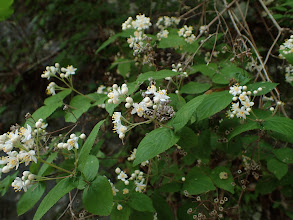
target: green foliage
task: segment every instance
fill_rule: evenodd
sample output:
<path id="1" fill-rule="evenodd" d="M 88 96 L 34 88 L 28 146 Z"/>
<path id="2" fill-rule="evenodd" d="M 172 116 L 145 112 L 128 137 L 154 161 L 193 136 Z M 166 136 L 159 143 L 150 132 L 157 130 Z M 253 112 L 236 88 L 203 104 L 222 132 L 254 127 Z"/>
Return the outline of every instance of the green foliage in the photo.
<path id="1" fill-rule="evenodd" d="M 60 199 L 65 195 L 76 187 L 77 182 L 74 182 L 72 178 L 66 178 L 58 182 L 58 183 L 44 198 L 40 204 L 35 214 L 33 219 L 36 220 L 41 219 L 44 214 Z"/>
<path id="2" fill-rule="evenodd" d="M 186 179 L 186 181 L 183 186 L 183 191 L 185 191 L 186 190 L 189 195 L 197 195 L 203 193 L 205 193 L 209 191 L 214 190 L 216 189 L 210 177 L 205 174 L 199 167 L 193 167 L 188 173 Z"/>
<path id="3" fill-rule="evenodd" d="M 1 0 L 0 3 L 0 21 L 2 21 L 10 17 L 13 13 L 13 9 L 11 7 L 14 1 L 12 0 Z"/>
<path id="4" fill-rule="evenodd" d="M 232 96 L 227 92 L 229 91 L 224 91 L 220 92 L 215 92 L 210 94 L 206 96 L 202 103 L 198 108 L 197 110 L 197 114 L 198 120 L 202 120 L 222 110 L 228 106 L 231 102 Z"/>
<path id="5" fill-rule="evenodd" d="M 104 120 L 103 120 L 99 122 L 98 122 L 93 129 L 90 134 L 83 146 L 79 154 L 78 161 L 79 167 L 78 165 L 79 170 L 83 171 L 86 165 L 87 161 L 87 159 L 93 146 L 95 140 L 100 128 L 104 122 Z"/>
<path id="6" fill-rule="evenodd" d="M 92 213 L 97 215 L 106 216 L 110 214 L 112 209 L 113 203 L 113 197 L 111 187 L 106 177 L 102 176 L 98 176 L 89 186 L 87 186 L 83 193 L 83 197 L 82 198 L 85 209 Z"/>
<path id="7" fill-rule="evenodd" d="M 175 144 L 176 144 L 179 139 L 179 137 L 174 134 L 173 131 L 167 128 L 158 128 L 149 133 L 143 138 L 138 147 L 136 156 L 135 160 L 133 164 L 135 166 L 147 160 L 148 160 L 165 151 L 171 147 Z"/>
<path id="8" fill-rule="evenodd" d="M 291 111 L 292 88 L 285 80 L 290 83 L 292 56 L 277 48 L 287 33 L 270 41 L 262 38 L 275 33 L 263 33 L 267 24 L 275 24 L 269 16 L 263 18 L 264 25 L 255 24 L 254 1 L 244 4 L 231 1 L 229 9 L 235 19 L 225 12 L 221 18 L 221 25 L 215 25 L 220 17 L 213 2 L 201 2 L 196 6 L 190 2 L 166 2 L 159 0 L 150 5 L 143 1 L 138 2 L 104 1 L 98 6 L 94 1 L 74 1 L 71 6 L 63 1 L 43 1 L 41 10 L 31 1 L 26 2 L 32 29 L 24 30 L 20 33 L 4 37 L 0 42 L 7 54 L 2 52 L 1 62 L 1 75 L 13 73 L 8 85 L 0 83 L 0 89 L 3 94 L 17 95 L 25 86 L 24 80 L 32 80 L 34 71 L 50 59 L 57 61 L 56 65 L 45 68 L 42 77 L 52 81 L 47 90 L 53 95 L 45 99 L 43 106 L 36 110 L 26 122 L 31 128 L 17 125 L 0 138 L 0 147 L 6 157 L 1 158 L 1 175 L 30 163 L 29 171 L 37 175 L 15 177 L 17 173 L 1 181 L 1 195 L 5 194 L 11 184 L 17 192 L 28 185 L 28 192 L 24 193 L 17 205 L 17 214 L 22 215 L 35 206 L 45 192 L 45 181 L 57 180 L 57 184 L 45 195 L 33 219 L 41 219 L 59 199 L 75 188 L 83 197 L 77 208 L 70 204 L 70 212 L 63 215 L 84 214 L 84 218 L 103 216 L 110 216 L 110 220 L 143 219 L 193 219 L 202 215 L 213 218 L 234 219 L 240 217 L 244 219 L 264 215 L 255 207 L 260 207 L 273 217 L 280 216 L 293 216 L 288 210 L 292 201 L 293 125 Z M 269 10 L 276 13 L 271 15 L 284 27 L 293 27 L 288 20 L 293 4 L 288 0 L 266 3 Z M 0 20 L 6 19 L 13 12 L 10 1 L 0 2 Z M 0 114 L 4 115 L 11 110 L 7 100 L 0 108 Z M 121 26 L 136 7 L 141 7 L 140 15 L 130 18 Z M 22 25 L 17 14 L 12 22 L 15 26 Z M 159 18 L 165 14 L 181 16 L 181 21 L 166 16 Z M 258 25 L 250 27 L 251 33 L 240 28 L 249 25 Z M 161 25 L 157 25 L 153 18 L 161 19 Z M 258 12 L 267 12 L 258 5 Z M 276 59 L 279 52 L 285 59 Z M 2 27 L 4 31 L 9 30 L 9 26 Z M 20 4 L 14 7 L 19 12 Z M 149 12 L 152 24 L 148 23 Z M 282 71 L 287 73 L 285 77 L 281 76 Z M 219 11 L 226 10 L 218 5 Z M 13 151 L 6 150 L 13 145 Z M 20 51 L 12 48 L 25 48 Z M 187 33 L 178 34 L 179 30 Z M 44 119 L 42 123 L 37 120 Z"/>
<path id="9" fill-rule="evenodd" d="M 40 182 L 36 184 L 36 186 L 31 187 L 28 191 L 23 194 L 17 204 L 17 211 L 18 215 L 21 215 L 25 213 L 29 210 L 34 207 L 34 206 L 40 199 L 44 193 L 46 188 L 46 186 L 44 183 Z"/>
<path id="10" fill-rule="evenodd" d="M 147 195 L 139 193 L 134 193 L 130 195 L 129 203 L 128 201 L 129 206 L 135 210 L 143 212 L 153 212 L 156 210 L 153 207 L 152 201 Z"/>

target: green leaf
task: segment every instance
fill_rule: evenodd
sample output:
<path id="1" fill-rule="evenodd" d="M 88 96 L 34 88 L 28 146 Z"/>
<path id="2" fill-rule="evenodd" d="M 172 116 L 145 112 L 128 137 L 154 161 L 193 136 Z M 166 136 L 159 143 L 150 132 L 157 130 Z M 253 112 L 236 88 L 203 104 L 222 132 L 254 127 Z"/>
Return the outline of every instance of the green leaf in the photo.
<path id="1" fill-rule="evenodd" d="M 37 210 L 34 216 L 33 220 L 37 220 L 41 219 L 44 214 L 61 198 L 66 194 L 76 187 L 77 182 L 72 182 L 72 179 L 70 178 L 66 178 L 58 182 L 58 183 L 45 197 L 42 201 Z"/>
<path id="2" fill-rule="evenodd" d="M 183 37 L 179 37 L 179 35 L 177 34 L 169 34 L 167 38 L 162 38 L 159 43 L 158 46 L 158 48 L 168 48 L 182 46 L 186 44 L 186 43 Z"/>
<path id="3" fill-rule="evenodd" d="M 170 77 L 175 76 L 181 73 L 177 72 L 176 72 L 169 70 L 162 70 L 160 71 L 156 71 L 158 72 L 152 71 L 148 71 L 150 72 L 143 73 L 139 75 L 136 81 L 138 82 L 136 83 L 142 83 L 147 80 L 149 80 L 149 78 L 151 78 L 155 80 L 159 79 L 163 79 L 167 77 Z"/>
<path id="4" fill-rule="evenodd" d="M 195 112 L 206 97 L 206 95 L 202 95 L 194 98 L 180 108 L 178 112 L 176 112 L 176 114 L 174 118 L 168 123 L 168 125 L 173 126 L 175 131 L 176 132 L 185 126 L 190 119 L 194 112 Z"/>
<path id="5" fill-rule="evenodd" d="M 60 104 L 60 107 L 63 103 L 64 98 L 68 96 L 72 91 L 73 90 L 67 89 L 66 89 L 62 91 L 45 99 L 44 104 L 46 105 L 50 105 L 58 103 Z"/>
<path id="6" fill-rule="evenodd" d="M 140 143 L 137 149 L 136 155 L 136 159 L 134 161 L 133 165 L 135 166 L 139 164 L 144 161 L 148 160 L 165 151 L 171 147 L 175 144 L 176 144 L 179 139 L 179 137 L 174 135 L 173 131 L 167 128 L 163 127 L 162 128 L 158 128 L 152 131 L 145 136 Z"/>
<path id="7" fill-rule="evenodd" d="M 6 19 L 12 15 L 14 11 L 11 7 L 12 7 L 13 1 L 14 0 L 0 0 L 0 21 L 2 21 Z"/>
<path id="8" fill-rule="evenodd" d="M 45 183 L 41 182 L 39 182 L 36 184 L 31 186 L 28 190 L 28 191 L 23 194 L 19 200 L 17 204 L 17 212 L 18 216 L 23 214 L 27 212 L 29 210 L 34 207 L 34 206 L 39 200 L 42 196 L 45 191 L 46 187 Z"/>
<path id="9" fill-rule="evenodd" d="M 70 111 L 66 112 L 65 117 L 65 121 L 68 122 L 76 122 L 79 117 L 90 108 L 92 104 L 91 105 L 91 100 L 80 95 L 76 95 L 78 96 L 73 97 L 69 104 L 71 108 Z"/>
<path id="10" fill-rule="evenodd" d="M 130 216 L 129 220 L 153 220 L 154 218 L 154 213 L 150 212 L 141 212 L 136 210 L 132 210 L 131 216 Z"/>
<path id="11" fill-rule="evenodd" d="M 113 206 L 113 195 L 111 186 L 108 180 L 105 176 L 99 176 L 84 190 L 83 195 L 83 202 L 84 208 L 90 212 L 91 213 L 97 215 L 106 216 L 110 214 Z"/>
<path id="12" fill-rule="evenodd" d="M 44 163 L 40 169 L 38 173 L 38 176 L 42 176 L 50 166 L 49 165 Z M 49 157 L 48 157 L 46 161 L 49 163 L 51 163 L 55 158 L 56 160 L 56 158 L 58 154 L 58 152 L 53 152 L 55 153 L 51 153 Z"/>
<path id="13" fill-rule="evenodd" d="M 187 175 L 186 180 L 184 183 L 183 187 L 183 191 L 185 190 L 187 191 L 189 195 L 195 195 L 207 192 L 216 189 L 211 179 L 198 167 L 193 167 L 189 172 Z"/>
<path id="14" fill-rule="evenodd" d="M 61 107 L 63 104 L 63 99 L 71 93 L 71 90 L 69 89 L 65 89 L 65 90 L 60 92 L 53 96 L 47 98 L 44 102 L 45 105 L 36 110 L 32 115 L 32 117 L 36 120 L 41 119 L 39 118 L 45 119 L 47 118 L 55 112 L 57 108 Z M 31 126 L 32 126 L 36 123 L 30 119 L 26 121 L 25 125 L 28 124 Z"/>
<path id="15" fill-rule="evenodd" d="M 41 119 L 45 119 L 47 118 L 54 113 L 56 109 L 62 106 L 62 103 L 60 106 L 60 103 L 54 103 L 56 104 L 46 105 L 41 107 L 35 111 L 32 115 L 33 118 L 37 121 L 37 120 L 43 118 Z M 27 121 L 26 124 L 30 124 L 28 125 L 32 126 L 35 124 L 31 121 Z"/>
<path id="16" fill-rule="evenodd" d="M 254 90 L 258 90 L 259 87 L 263 88 L 262 89 L 262 91 L 257 91 L 259 92 L 255 95 L 257 96 L 264 95 L 273 90 L 278 84 L 279 83 L 265 82 L 259 82 L 252 84 L 248 84 L 247 86 L 247 90 L 253 92 Z"/>
<path id="17" fill-rule="evenodd" d="M 92 155 L 89 155 L 86 159 L 82 172 L 84 175 L 86 179 L 86 180 L 90 181 L 94 180 L 98 173 L 99 165 L 99 161 L 96 156 Z"/>
<path id="18" fill-rule="evenodd" d="M 201 64 L 191 67 L 190 75 L 191 74 L 195 73 L 200 72 L 204 75 L 211 77 L 216 73 L 217 73 L 218 68 L 217 64 L 213 63 L 208 64 L 210 65 L 202 64 Z"/>
<path id="19" fill-rule="evenodd" d="M 78 164 L 79 170 L 83 172 L 84 167 L 88 156 L 91 150 L 97 135 L 99 130 L 101 126 L 105 121 L 106 120 L 103 120 L 101 121 L 95 125 L 95 126 L 88 137 L 80 151 L 78 159 Z"/>
<path id="20" fill-rule="evenodd" d="M 109 115 L 112 116 L 115 109 L 121 102 L 121 101 L 117 104 L 109 104 L 108 101 L 105 105 L 105 108 Z"/>
<path id="21" fill-rule="evenodd" d="M 272 193 L 278 186 L 279 185 L 279 181 L 275 178 L 267 177 L 263 177 L 265 178 L 261 178 L 256 185 L 256 192 L 261 194 L 263 195 Z"/>
<path id="22" fill-rule="evenodd" d="M 293 139 L 291 138 L 293 133 L 293 120 L 285 117 L 278 117 L 274 116 L 276 117 L 267 118 L 263 123 L 263 126 L 264 130 L 271 130 L 280 133 L 290 138 L 288 138 L 288 140 L 292 139 L 291 140 Z"/>
<path id="23" fill-rule="evenodd" d="M 126 78 L 127 74 L 130 73 L 131 67 L 131 63 L 135 62 L 132 60 L 124 59 L 120 59 L 118 62 L 118 60 L 113 64 L 117 64 L 118 65 L 117 70 L 118 70 L 120 75 L 124 77 L 122 78 Z"/>
<path id="24" fill-rule="evenodd" d="M 114 35 L 110 37 L 109 38 L 109 39 L 104 42 L 96 51 L 95 53 L 97 54 L 98 53 L 102 50 L 104 49 L 113 42 L 119 37 L 128 37 L 135 31 L 131 29 L 127 29 L 129 30 L 126 30 L 120 33 Z"/>
<path id="25" fill-rule="evenodd" d="M 234 137 L 244 132 L 251 130 L 259 129 L 261 128 L 257 122 L 253 121 L 248 121 L 248 120 L 243 124 L 238 125 L 240 126 L 235 127 L 233 131 L 232 131 L 228 137 L 228 140 L 230 140 Z"/>
<path id="26" fill-rule="evenodd" d="M 181 88 L 180 93 L 189 94 L 197 94 L 202 93 L 206 91 L 210 88 L 210 84 L 208 83 L 191 82 L 189 82 L 189 83 L 185 85 Z"/>
<path id="27" fill-rule="evenodd" d="M 14 174 L 6 176 L 3 180 L 0 181 L 0 186 L 1 196 L 4 196 L 6 193 L 11 187 L 11 183 L 14 181 L 18 174 L 18 172 L 17 170 Z M 0 174 L 0 179 L 1 177 L 1 172 Z"/>
<path id="28" fill-rule="evenodd" d="M 224 109 L 232 102 L 232 98 L 233 96 L 227 91 L 223 91 L 219 92 L 214 92 L 206 96 L 205 98 L 197 109 L 197 112 L 198 120 L 201 120 L 207 118 Z"/>
<path id="29" fill-rule="evenodd" d="M 118 211 L 115 205 L 113 208 L 110 216 L 110 220 L 129 220 L 131 212 L 131 210 L 128 206 L 124 205 L 123 204 L 123 209 L 119 211 L 119 209 Z"/>
<path id="30" fill-rule="evenodd" d="M 220 167 L 216 167 L 211 173 L 211 176 L 210 176 L 213 182 L 216 186 L 229 192 L 234 194 L 234 185 L 233 187 L 232 182 L 234 182 L 232 174 L 229 169 L 225 167 L 219 166 Z M 228 177 L 227 179 L 221 179 L 220 177 L 220 173 L 223 173 L 221 172 L 227 173 Z"/>
<path id="31" fill-rule="evenodd" d="M 273 152 L 278 159 L 284 163 L 290 164 L 288 163 L 293 163 L 293 150 L 291 148 L 285 147 L 287 148 L 282 148 L 274 150 L 273 151 Z"/>
<path id="32" fill-rule="evenodd" d="M 158 193 L 154 193 L 152 196 L 152 198 L 153 204 L 158 216 L 157 215 L 158 219 L 174 220 L 174 217 L 172 213 L 173 213 L 170 207 L 165 198 L 164 198 Z"/>
<path id="33" fill-rule="evenodd" d="M 128 205 L 132 208 L 138 211 L 145 212 L 154 212 L 155 210 L 153 206 L 152 201 L 147 195 L 141 193 L 135 192 L 130 195 L 130 198 L 128 202 Z"/>
<path id="34" fill-rule="evenodd" d="M 274 174 L 279 180 L 284 176 L 285 176 L 288 171 L 288 165 L 274 158 L 273 158 L 268 161 L 267 162 L 267 166 L 268 170 Z"/>

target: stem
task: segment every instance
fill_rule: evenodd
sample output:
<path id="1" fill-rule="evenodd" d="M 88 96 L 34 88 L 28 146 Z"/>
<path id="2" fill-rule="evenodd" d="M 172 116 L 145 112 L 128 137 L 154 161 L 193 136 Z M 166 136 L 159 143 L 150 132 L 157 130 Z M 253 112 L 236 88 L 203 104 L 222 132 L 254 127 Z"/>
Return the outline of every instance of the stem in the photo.
<path id="1" fill-rule="evenodd" d="M 37 157 L 37 161 L 38 159 L 39 161 L 48 165 L 62 171 L 70 174 L 73 175 L 73 173 L 69 171 L 57 166 L 46 161 L 39 157 Z"/>

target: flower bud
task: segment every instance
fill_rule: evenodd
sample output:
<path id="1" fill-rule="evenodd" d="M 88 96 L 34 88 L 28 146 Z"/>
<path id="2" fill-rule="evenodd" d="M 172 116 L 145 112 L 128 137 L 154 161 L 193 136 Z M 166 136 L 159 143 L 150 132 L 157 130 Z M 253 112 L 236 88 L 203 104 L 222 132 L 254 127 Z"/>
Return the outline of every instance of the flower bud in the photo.
<path id="1" fill-rule="evenodd" d="M 125 134 L 121 133 L 120 135 L 119 133 L 119 138 L 122 139 L 125 137 Z"/>
<path id="2" fill-rule="evenodd" d="M 58 68 L 60 67 L 59 63 L 55 63 L 55 67 Z"/>
<path id="3" fill-rule="evenodd" d="M 23 174 L 24 177 L 27 177 L 30 173 L 30 171 L 24 171 Z"/>
<path id="4" fill-rule="evenodd" d="M 34 180 L 36 177 L 37 176 L 33 174 L 29 174 L 28 177 L 29 180 Z"/>
<path id="5" fill-rule="evenodd" d="M 71 134 L 70 137 L 72 139 L 76 137 L 76 135 L 75 134 Z"/>
<path id="6" fill-rule="evenodd" d="M 151 101 L 149 97 L 145 97 L 143 100 L 143 102 L 147 103 Z"/>
<path id="7" fill-rule="evenodd" d="M 42 122 L 38 121 L 37 121 L 35 125 L 36 128 L 41 128 L 42 126 Z"/>
<path id="8" fill-rule="evenodd" d="M 112 88 L 115 90 L 118 89 L 118 85 L 117 84 L 113 84 Z"/>
<path id="9" fill-rule="evenodd" d="M 27 186 L 31 184 L 31 181 L 30 180 L 26 180 L 24 183 L 26 187 Z"/>
<path id="10" fill-rule="evenodd" d="M 11 169 L 7 166 L 4 166 L 2 169 L 2 173 L 8 173 L 10 170 Z"/>
<path id="11" fill-rule="evenodd" d="M 117 174 L 120 174 L 121 170 L 118 166 L 115 170 L 116 175 Z"/>
<path id="12" fill-rule="evenodd" d="M 130 108 L 131 106 L 131 104 L 127 102 L 126 104 L 125 102 L 125 108 Z"/>
<path id="13" fill-rule="evenodd" d="M 133 104 L 133 99 L 131 97 L 127 97 L 126 100 L 126 102 L 131 104 L 132 102 Z"/>
<path id="14" fill-rule="evenodd" d="M 84 140 L 86 137 L 87 136 L 83 133 L 78 137 Z"/>
<path id="15" fill-rule="evenodd" d="M 271 107 L 270 110 L 272 113 L 274 111 L 274 107 Z"/>

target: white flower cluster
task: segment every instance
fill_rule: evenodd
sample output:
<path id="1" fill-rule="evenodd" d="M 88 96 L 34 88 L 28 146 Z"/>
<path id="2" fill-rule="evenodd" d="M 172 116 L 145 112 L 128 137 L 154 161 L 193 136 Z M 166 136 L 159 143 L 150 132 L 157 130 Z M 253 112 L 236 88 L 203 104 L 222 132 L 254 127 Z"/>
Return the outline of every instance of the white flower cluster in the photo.
<path id="1" fill-rule="evenodd" d="M 180 63 L 176 64 L 178 65 L 172 64 L 172 71 L 175 72 L 180 72 L 181 74 L 181 76 L 186 77 L 188 77 L 187 71 L 186 73 L 185 71 L 183 72 L 182 64 Z M 164 79 L 170 81 L 172 78 L 171 77 L 167 77 Z"/>
<path id="2" fill-rule="evenodd" d="M 106 94 L 106 95 L 111 91 L 112 87 L 107 87 L 104 85 L 100 85 L 97 90 L 97 93 L 100 94 Z"/>
<path id="3" fill-rule="evenodd" d="M 44 70 L 42 75 L 41 73 L 41 77 L 43 78 L 47 78 L 49 81 L 50 77 L 55 77 L 57 72 L 61 78 L 67 78 L 72 75 L 74 75 L 77 68 L 75 68 L 71 65 L 66 68 L 62 67 L 63 68 L 60 68 L 60 64 L 56 62 L 54 66 L 47 66 L 45 72 Z"/>
<path id="4" fill-rule="evenodd" d="M 11 186 L 14 188 L 15 192 L 20 191 L 23 189 L 26 192 L 28 188 L 32 185 L 34 180 L 35 180 L 36 176 L 30 172 L 28 171 L 24 171 L 23 174 L 22 178 L 18 177 L 17 176 L 13 182 L 12 182 Z"/>
<path id="5" fill-rule="evenodd" d="M 280 47 L 280 51 L 281 49 L 284 54 L 289 54 L 293 53 L 293 35 L 291 35 L 289 39 L 285 40 L 285 41 Z M 283 57 L 280 53 L 280 57 L 282 57 L 283 59 Z"/>
<path id="6" fill-rule="evenodd" d="M 199 30 L 200 34 L 207 33 L 208 31 L 208 26 L 206 25 L 202 25 L 204 26 L 200 26 Z"/>
<path id="7" fill-rule="evenodd" d="M 254 103 L 251 99 L 252 92 L 251 91 L 247 91 L 247 87 L 245 86 L 233 85 L 235 86 L 230 87 L 230 89 L 229 93 L 233 95 L 234 97 L 231 99 L 235 102 L 232 105 L 231 109 L 232 110 L 227 112 L 229 118 L 233 118 L 236 114 L 237 118 L 241 118 L 246 119 L 246 117 L 248 114 L 249 116 L 252 109 L 251 108 L 254 104 Z M 260 87 L 259 86 L 258 90 L 253 91 L 254 96 L 255 95 L 259 92 L 257 91 L 262 91 L 262 88 Z"/>
<path id="8" fill-rule="evenodd" d="M 14 168 L 17 170 L 20 164 L 24 162 L 26 167 L 32 160 L 37 164 L 37 159 L 35 156 L 35 152 L 33 149 L 35 146 L 35 142 L 34 138 L 35 134 L 31 127 L 27 124 L 27 128 L 22 127 L 13 131 L 0 135 L 0 150 L 4 151 L 8 156 L 3 156 L 0 160 L 0 164 L 5 166 L 0 168 L 0 172 L 4 173 L 8 173 L 10 171 Z M 19 151 L 16 150 L 19 149 Z"/>
<path id="9" fill-rule="evenodd" d="M 211 57 L 211 53 L 209 51 L 205 53 L 205 58 L 204 59 L 207 64 L 210 62 Z M 214 51 L 213 50 L 212 55 L 214 58 L 218 57 L 218 56 L 220 53 L 220 51 Z"/>
<path id="10" fill-rule="evenodd" d="M 126 133 L 128 128 L 126 126 L 122 125 L 121 120 L 122 117 L 123 119 L 121 112 L 114 112 L 112 116 L 112 118 L 114 126 L 113 131 L 117 133 L 118 134 L 120 139 L 123 139 L 125 137 L 125 133 Z"/>
<path id="11" fill-rule="evenodd" d="M 133 48 L 134 52 L 134 54 L 139 53 L 142 49 L 144 45 L 144 39 L 148 38 L 144 32 L 144 30 L 148 29 L 152 24 L 151 25 L 150 19 L 149 17 L 145 17 L 144 13 L 143 15 L 137 15 L 135 20 L 134 21 L 132 17 L 129 17 L 122 25 L 122 30 L 131 29 L 135 29 L 134 36 L 131 35 L 127 40 L 128 43 L 130 48 Z"/>
<path id="12" fill-rule="evenodd" d="M 66 143 L 64 143 L 62 142 L 57 144 L 57 148 L 62 149 L 72 150 L 73 148 L 78 149 L 79 147 L 78 142 L 79 138 L 84 139 L 86 138 L 86 135 L 85 134 L 81 134 L 78 138 L 74 133 L 72 134 L 71 134 L 69 139 L 68 139 Z"/>
<path id="13" fill-rule="evenodd" d="M 251 72 L 255 70 L 258 71 L 259 71 L 263 68 L 262 67 L 259 63 L 259 66 L 256 60 L 252 60 L 251 62 L 247 62 L 247 66 L 246 64 L 245 69 Z"/>
<path id="14" fill-rule="evenodd" d="M 285 79 L 288 83 L 292 83 L 293 81 L 293 67 L 290 63 L 285 69 L 285 73 L 286 71 L 285 75 Z"/>
<path id="15" fill-rule="evenodd" d="M 124 172 L 118 167 L 115 169 L 115 173 L 119 176 L 117 178 L 124 182 L 125 185 L 129 185 L 129 181 L 134 181 L 135 187 L 136 185 L 135 191 L 138 192 L 143 193 L 146 188 L 146 184 L 144 184 L 145 179 L 143 175 L 145 174 L 142 171 L 138 170 L 136 170 L 132 173 L 130 178 L 128 178 L 127 174 Z"/>
<path id="16" fill-rule="evenodd" d="M 115 188 L 114 184 L 112 183 L 110 179 L 108 179 L 109 182 L 111 186 L 113 195 L 114 197 L 117 193 L 118 191 L 119 193 L 119 190 Z"/>
<path id="17" fill-rule="evenodd" d="M 132 161 L 135 160 L 136 154 L 137 149 L 135 148 L 134 148 L 131 155 L 127 158 L 128 161 Z M 143 162 L 142 161 L 141 166 L 145 166 L 150 163 L 149 162 L 148 160 Z"/>
<path id="18" fill-rule="evenodd" d="M 190 44 L 192 44 L 195 40 L 195 35 L 191 32 L 193 31 L 193 27 L 191 26 L 188 27 L 187 25 L 184 25 L 184 27 L 180 29 L 179 28 L 178 34 L 179 36 L 183 36 L 184 37 L 186 42 Z"/>
<path id="19" fill-rule="evenodd" d="M 170 32 L 166 29 L 169 27 L 173 25 L 178 25 L 180 21 L 180 18 L 164 16 L 163 17 L 159 17 L 158 21 L 157 21 L 156 25 L 160 30 L 160 31 L 157 35 L 158 40 L 161 40 L 163 38 L 167 38 L 169 33 Z"/>
<path id="20" fill-rule="evenodd" d="M 116 84 L 115 84 L 111 87 L 114 89 L 110 92 L 109 92 L 107 96 L 109 97 L 108 103 L 110 104 L 114 103 L 112 104 L 118 104 L 119 102 L 119 98 L 122 97 L 128 93 L 128 88 L 126 84 L 123 84 L 121 87 L 121 88 Z"/>
<path id="21" fill-rule="evenodd" d="M 152 25 L 149 17 L 145 17 L 144 13 L 143 15 L 136 15 L 136 20 L 132 20 L 134 19 L 131 17 L 128 18 L 122 25 L 122 30 L 131 29 L 135 29 L 139 31 L 147 29 Z"/>
<path id="22" fill-rule="evenodd" d="M 152 96 L 152 99 L 149 97 L 148 96 L 143 99 L 140 103 L 132 103 L 133 109 L 131 113 L 131 114 L 135 114 L 135 113 L 140 117 L 142 117 L 145 111 L 149 109 L 148 108 L 152 107 L 155 110 L 159 107 L 157 106 L 166 103 L 169 99 L 170 98 L 167 94 L 167 90 L 163 89 L 164 90 L 159 89 L 157 92 L 157 89 L 155 85 L 152 85 L 148 87 L 146 92 L 144 93 L 147 95 Z"/>

